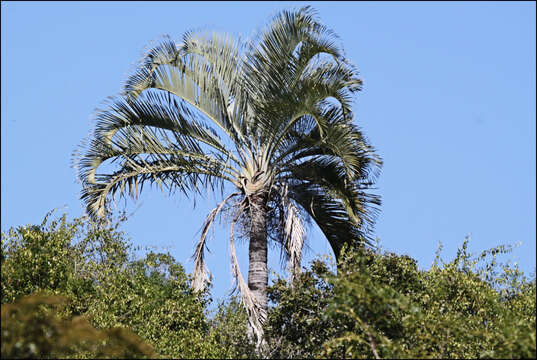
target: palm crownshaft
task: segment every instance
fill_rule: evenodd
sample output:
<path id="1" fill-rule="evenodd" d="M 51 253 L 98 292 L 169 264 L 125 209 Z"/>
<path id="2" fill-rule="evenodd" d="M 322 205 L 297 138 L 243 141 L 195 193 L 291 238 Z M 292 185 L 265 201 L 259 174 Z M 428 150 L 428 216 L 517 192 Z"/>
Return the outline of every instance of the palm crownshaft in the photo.
<path id="1" fill-rule="evenodd" d="M 225 211 L 232 212 L 230 244 L 232 269 L 258 339 L 262 338 L 262 326 L 267 310 L 267 240 L 278 242 L 288 261 L 291 274 L 298 273 L 305 232 L 304 221 L 309 218 L 315 221 L 326 236 L 337 258 L 343 243 L 361 245 L 367 243 L 376 205 L 380 204 L 378 197 L 367 193 L 380 166 L 381 162 L 353 122 L 351 107 L 353 95 L 361 86 L 356 69 L 344 58 L 332 32 L 319 24 L 309 7 L 294 11 L 285 11 L 277 15 L 269 25 L 253 42 L 242 42 L 218 35 L 200 32 L 184 34 L 182 43 L 177 44 L 166 38 L 145 55 L 136 73 L 129 78 L 122 95 L 110 101 L 104 110 L 99 111 L 94 132 L 76 161 L 83 186 L 82 195 L 88 214 L 94 217 L 104 217 L 107 213 L 107 201 L 116 194 L 136 196 L 146 182 L 171 192 L 198 194 L 205 188 L 223 190 L 225 183 L 232 184 L 236 191 L 224 199 L 207 217 L 195 253 L 194 288 L 202 288 L 207 278 L 204 262 L 206 235 L 215 218 Z M 248 285 L 243 281 L 234 250 L 235 223 L 243 223 L 249 242 L 249 262 Z M 116 162 L 117 170 L 110 174 L 97 174 L 97 168 L 106 161 Z"/>

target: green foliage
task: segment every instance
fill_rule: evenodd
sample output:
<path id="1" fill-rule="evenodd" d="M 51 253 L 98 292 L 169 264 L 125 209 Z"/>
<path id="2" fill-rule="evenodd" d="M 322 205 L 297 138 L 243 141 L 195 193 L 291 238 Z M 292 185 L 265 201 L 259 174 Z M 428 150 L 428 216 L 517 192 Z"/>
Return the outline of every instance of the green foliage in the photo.
<path id="1" fill-rule="evenodd" d="M 41 226 L 22 226 L 15 229 L 10 229 L 7 234 L 2 233 L 2 303 L 12 302 L 19 297 L 30 294 L 41 289 L 47 289 L 53 291 L 61 289 L 66 289 L 68 280 L 72 271 L 73 259 L 70 253 L 70 242 L 80 222 L 68 224 L 64 215 L 59 221 L 54 220 L 45 228 L 50 212 L 45 218 Z"/>
<path id="2" fill-rule="evenodd" d="M 318 260 L 311 263 L 311 269 L 300 274 L 291 288 L 283 278 L 278 278 L 268 290 L 268 294 L 270 301 L 277 305 L 269 313 L 265 331 L 270 349 L 266 357 L 277 358 L 305 358 L 312 357 L 321 346 L 325 340 L 331 337 L 336 331 L 329 319 L 320 316 L 326 308 L 333 295 L 333 286 L 327 282 L 327 277 L 332 274 L 324 262 Z"/>
<path id="3" fill-rule="evenodd" d="M 133 258 L 134 250 L 118 229 L 123 217 L 107 227 L 98 226 L 84 218 L 68 221 L 65 216 L 49 221 L 49 214 L 40 226 L 22 226 L 2 234 L 2 357 L 86 358 L 103 357 L 246 358 L 264 357 L 271 358 L 386 358 L 531 358 L 536 356 L 536 279 L 528 279 L 513 265 L 498 263 L 499 255 L 510 253 L 511 247 L 500 246 L 471 257 L 465 240 L 453 261 L 442 263 L 439 253 L 431 269 L 422 272 L 411 257 L 364 249 L 344 250 L 336 275 L 325 261 L 316 260 L 290 283 L 279 277 L 269 289 L 270 309 L 265 329 L 268 347 L 265 353 L 256 353 L 254 344 L 248 335 L 246 311 L 236 297 L 220 302 L 212 317 L 207 310 L 210 300 L 207 292 L 194 292 L 191 286 L 191 276 L 168 254 L 150 252 L 138 259 Z"/>
<path id="4" fill-rule="evenodd" d="M 121 325 L 132 329 L 143 338 L 151 342 L 160 353 L 167 356 L 181 353 L 183 357 L 194 357 L 205 350 L 199 346 L 208 329 L 204 312 L 204 302 L 192 292 L 182 266 L 176 263 L 171 256 L 167 255 L 150 253 L 144 259 L 128 263 L 121 267 L 106 268 L 103 272 L 96 287 L 96 296 L 92 299 L 88 313 L 92 316 L 94 323 L 103 328 Z"/>
<path id="5" fill-rule="evenodd" d="M 248 336 L 246 311 L 240 302 L 238 298 L 234 297 L 226 301 L 221 301 L 218 306 L 215 316 L 210 321 L 210 332 L 208 340 L 214 347 L 216 351 L 213 354 L 215 358 L 256 358 L 255 345 Z"/>
<path id="6" fill-rule="evenodd" d="M 57 313 L 58 309 L 65 305 L 65 298 L 35 294 L 24 297 L 11 304 L 2 304 L 1 319 L 2 342 L 1 349 L 2 358 L 145 358 L 152 358 L 156 356 L 152 347 L 126 328 L 116 328 L 104 330 L 97 330 L 90 324 L 86 318 L 79 316 L 66 319 L 60 318 Z"/>
<path id="7" fill-rule="evenodd" d="M 222 315 L 214 320 L 214 327 L 234 331 L 235 339 L 216 336 L 207 317 L 207 306 L 210 300 L 207 292 L 195 293 L 191 287 L 191 276 L 185 273 L 183 267 L 168 254 L 148 253 L 141 259 L 134 259 L 132 255 L 134 250 L 124 239 L 124 234 L 116 230 L 124 217 L 107 227 L 98 226 L 87 219 L 76 219 L 70 222 L 63 216 L 58 220 L 48 221 L 49 213 L 40 227 L 28 226 L 11 229 L 2 236 L 2 308 L 21 308 L 13 302 L 36 292 L 60 295 L 65 299 L 64 306 L 58 307 L 56 313 L 62 320 L 61 324 L 49 316 L 43 319 L 53 327 L 59 327 L 58 336 L 63 336 L 61 330 L 72 337 L 82 332 L 67 332 L 68 327 L 80 324 L 72 321 L 82 315 L 89 323 L 82 328 L 93 326 L 101 331 L 90 334 L 109 337 L 109 342 L 114 340 L 113 334 L 123 336 L 119 328 L 128 329 L 148 343 L 162 356 L 187 358 L 232 356 L 239 355 L 235 350 L 241 337 L 235 336 L 241 331 L 245 340 L 245 322 L 236 308 L 222 308 Z M 57 337 L 46 340 L 48 345 L 36 346 L 42 356 L 49 356 L 65 350 L 53 347 Z M 24 333 L 35 331 L 32 327 L 22 325 L 12 336 L 33 339 Z M 22 317 L 23 321 L 35 322 L 31 317 Z M 5 350 L 14 356 L 23 356 L 11 350 Z M 243 340 L 244 349 L 249 345 Z M 239 326 L 233 321 L 242 321 Z"/>
<path id="8" fill-rule="evenodd" d="M 526 280 L 515 267 L 505 265 L 501 268 L 496 262 L 496 254 L 509 252 L 509 248 L 500 247 L 484 252 L 474 259 L 466 252 L 467 240 L 454 260 L 441 266 L 437 264 L 427 271 L 420 271 L 411 257 L 362 249 L 345 252 L 336 275 L 328 270 L 324 264 L 318 260 L 291 285 L 279 278 L 269 290 L 271 300 L 276 303 L 270 312 L 266 329 L 272 357 L 302 358 L 309 357 L 356 358 L 479 358 L 483 357 L 504 358 L 535 358 L 535 280 Z"/>

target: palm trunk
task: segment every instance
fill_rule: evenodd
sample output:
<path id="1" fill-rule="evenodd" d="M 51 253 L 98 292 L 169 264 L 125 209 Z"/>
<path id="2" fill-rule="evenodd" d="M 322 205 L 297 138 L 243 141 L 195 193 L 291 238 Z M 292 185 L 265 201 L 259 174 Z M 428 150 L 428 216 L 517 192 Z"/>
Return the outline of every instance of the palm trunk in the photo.
<path id="1" fill-rule="evenodd" d="M 267 221 L 266 194 L 255 194 L 250 197 L 250 217 L 251 221 L 250 230 L 249 259 L 248 286 L 251 291 L 256 298 L 258 306 L 266 313 L 268 309 L 267 291 L 268 281 L 267 256 Z"/>

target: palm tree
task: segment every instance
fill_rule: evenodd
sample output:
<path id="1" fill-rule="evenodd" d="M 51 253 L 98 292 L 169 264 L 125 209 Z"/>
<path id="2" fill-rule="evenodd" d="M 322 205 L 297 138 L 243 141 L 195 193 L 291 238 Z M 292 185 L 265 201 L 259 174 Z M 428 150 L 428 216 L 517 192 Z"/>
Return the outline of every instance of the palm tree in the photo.
<path id="1" fill-rule="evenodd" d="M 127 79 L 122 95 L 110 99 L 104 108 L 98 111 L 94 130 L 88 142 L 82 146 L 76 162 L 83 187 L 81 194 L 88 214 L 94 218 L 107 218 L 109 201 L 117 195 L 136 198 L 147 182 L 171 193 L 200 194 L 202 189 L 226 191 L 234 188 L 209 214 L 202 228 L 200 240 L 195 249 L 194 288 L 202 289 L 208 278 L 203 259 L 207 233 L 216 218 L 226 212 L 230 221 L 230 254 L 233 272 L 249 317 L 250 328 L 261 342 L 267 309 L 267 244 L 269 240 L 280 245 L 292 276 L 299 272 L 306 221 L 313 220 L 324 233 L 337 259 L 344 244 L 360 246 L 370 243 L 370 231 L 379 197 L 368 192 L 381 166 L 381 161 L 353 121 L 351 104 L 362 83 L 355 68 L 344 56 L 336 35 L 320 23 L 311 7 L 283 12 L 276 15 L 265 29 L 248 41 L 208 32 L 186 32 L 179 44 L 166 37 L 144 55 L 135 73 Z M 240 234 L 249 240 L 249 261 L 248 284 L 244 280 L 237 261 L 234 244 L 236 223 L 241 225 Z M 105 162 L 116 165 L 116 171 L 97 174 L 97 169 Z"/>

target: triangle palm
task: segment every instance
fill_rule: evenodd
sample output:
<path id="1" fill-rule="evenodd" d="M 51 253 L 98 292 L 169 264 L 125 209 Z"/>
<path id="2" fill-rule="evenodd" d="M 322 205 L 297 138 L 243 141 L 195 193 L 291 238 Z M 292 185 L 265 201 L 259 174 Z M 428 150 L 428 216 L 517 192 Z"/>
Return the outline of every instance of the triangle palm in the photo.
<path id="1" fill-rule="evenodd" d="M 251 327 L 260 342 L 263 336 L 262 326 L 267 313 L 267 240 L 271 239 L 278 243 L 287 259 L 292 277 L 299 271 L 304 235 L 304 222 L 311 219 L 317 223 L 329 242 L 337 258 L 344 243 L 361 246 L 370 242 L 370 228 L 380 198 L 368 192 L 382 163 L 353 121 L 351 103 L 362 84 L 355 67 L 347 61 L 334 33 L 318 22 L 311 8 L 305 7 L 298 10 L 280 12 L 252 41 L 241 41 L 209 32 L 187 32 L 179 44 L 166 37 L 147 52 L 135 73 L 129 77 L 121 95 L 108 101 L 105 108 L 98 112 L 94 131 L 76 159 L 83 187 L 81 198 L 86 205 L 86 212 L 94 218 L 106 218 L 109 200 L 117 195 L 136 197 L 146 183 L 155 184 L 171 193 L 199 194 L 202 189 L 223 190 L 226 183 L 235 189 L 207 217 L 195 252 L 194 287 L 201 290 L 207 279 L 204 258 L 206 235 L 212 223 L 224 210 L 232 215 L 230 243 L 232 269 L 248 313 Z M 243 279 L 236 257 L 234 245 L 234 226 L 240 224 L 249 241 L 249 261 L 248 284 Z M 97 168 L 107 160 L 116 164 L 115 172 L 97 175 Z"/>

